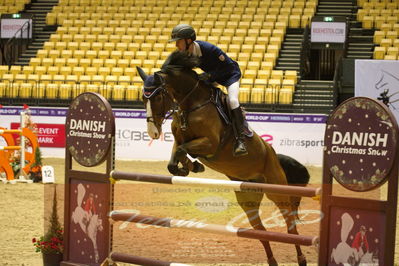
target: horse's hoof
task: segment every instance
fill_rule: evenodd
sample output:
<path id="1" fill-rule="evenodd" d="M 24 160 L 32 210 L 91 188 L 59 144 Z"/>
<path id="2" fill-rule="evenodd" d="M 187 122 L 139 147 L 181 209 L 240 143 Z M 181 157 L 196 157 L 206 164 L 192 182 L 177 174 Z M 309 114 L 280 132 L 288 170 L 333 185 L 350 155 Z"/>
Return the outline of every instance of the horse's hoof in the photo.
<path id="1" fill-rule="evenodd" d="M 306 257 L 303 255 L 299 256 L 298 257 L 298 265 L 301 266 L 306 266 L 307 264 Z"/>
<path id="2" fill-rule="evenodd" d="M 178 170 L 178 174 L 176 175 L 181 176 L 187 176 L 189 174 L 189 170 L 184 168 L 179 168 Z"/>
<path id="3" fill-rule="evenodd" d="M 193 163 L 193 170 L 191 170 L 195 173 L 204 172 L 205 170 L 204 166 L 202 166 L 204 165 L 196 161 L 194 162 Z"/>
<path id="4" fill-rule="evenodd" d="M 274 257 L 270 258 L 268 258 L 268 265 L 271 266 L 278 266 L 278 264 Z"/>
<path id="5" fill-rule="evenodd" d="M 177 165 L 171 164 L 170 163 L 167 167 L 169 172 L 173 175 L 178 175 L 179 170 Z"/>

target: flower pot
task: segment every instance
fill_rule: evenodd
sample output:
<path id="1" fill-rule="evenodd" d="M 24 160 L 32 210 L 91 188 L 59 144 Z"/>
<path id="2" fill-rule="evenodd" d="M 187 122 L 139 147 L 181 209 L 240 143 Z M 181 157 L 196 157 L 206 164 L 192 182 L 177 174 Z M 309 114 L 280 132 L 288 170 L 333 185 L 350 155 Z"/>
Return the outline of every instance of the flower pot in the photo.
<path id="1" fill-rule="evenodd" d="M 43 266 L 59 266 L 63 258 L 63 254 L 46 254 L 42 253 L 43 261 Z"/>

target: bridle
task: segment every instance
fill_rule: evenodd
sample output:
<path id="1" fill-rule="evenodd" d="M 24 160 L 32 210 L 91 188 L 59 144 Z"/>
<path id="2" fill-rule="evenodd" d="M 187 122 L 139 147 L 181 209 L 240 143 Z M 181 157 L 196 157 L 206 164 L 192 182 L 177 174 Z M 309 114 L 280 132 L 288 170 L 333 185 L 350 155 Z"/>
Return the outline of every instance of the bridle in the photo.
<path id="1" fill-rule="evenodd" d="M 151 103 L 151 99 L 159 94 L 163 98 L 162 100 L 162 109 L 160 113 L 154 114 L 151 115 L 153 116 L 147 116 L 146 121 L 154 123 L 156 126 L 160 127 L 165 123 L 168 118 L 172 116 L 176 109 L 176 104 L 165 88 L 164 84 L 163 82 L 160 86 L 156 87 L 144 87 L 143 90 L 143 97 L 150 101 Z M 166 102 L 164 98 L 169 98 L 170 102 L 173 103 L 172 108 L 168 109 L 167 106 Z M 159 117 L 164 119 L 162 123 L 158 123 L 155 119 Z M 170 114 L 167 114 L 169 110 L 173 111 L 168 113 Z"/>

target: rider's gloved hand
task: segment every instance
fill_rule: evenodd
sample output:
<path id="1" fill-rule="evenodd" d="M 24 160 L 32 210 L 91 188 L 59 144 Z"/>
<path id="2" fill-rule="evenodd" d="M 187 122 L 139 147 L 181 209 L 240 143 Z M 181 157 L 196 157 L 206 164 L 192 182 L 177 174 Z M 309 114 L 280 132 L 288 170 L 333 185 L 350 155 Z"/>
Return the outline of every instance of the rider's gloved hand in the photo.
<path id="1" fill-rule="evenodd" d="M 198 77 L 200 80 L 205 81 L 209 80 L 211 77 L 212 76 L 208 73 L 204 72 L 200 74 L 199 73 Z"/>

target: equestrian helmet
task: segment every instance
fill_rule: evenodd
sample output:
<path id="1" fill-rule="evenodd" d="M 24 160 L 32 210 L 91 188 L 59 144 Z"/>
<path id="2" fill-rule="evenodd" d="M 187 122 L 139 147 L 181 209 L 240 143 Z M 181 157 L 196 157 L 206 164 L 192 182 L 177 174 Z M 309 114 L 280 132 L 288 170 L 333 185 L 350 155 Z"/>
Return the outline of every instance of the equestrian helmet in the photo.
<path id="1" fill-rule="evenodd" d="M 193 27 L 187 24 L 180 24 L 176 26 L 175 26 L 172 31 L 171 38 L 169 41 L 170 42 L 174 42 L 181 39 L 190 39 L 194 41 L 196 38 L 196 33 Z"/>

